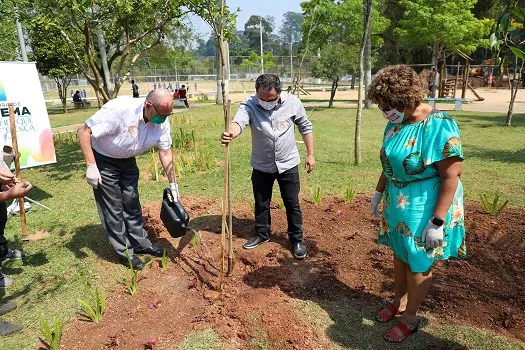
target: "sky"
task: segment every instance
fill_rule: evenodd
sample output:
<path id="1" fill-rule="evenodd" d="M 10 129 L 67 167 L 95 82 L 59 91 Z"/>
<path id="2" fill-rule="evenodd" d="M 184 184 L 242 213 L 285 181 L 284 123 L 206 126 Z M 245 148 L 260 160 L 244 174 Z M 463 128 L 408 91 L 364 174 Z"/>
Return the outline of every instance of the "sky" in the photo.
<path id="1" fill-rule="evenodd" d="M 302 12 L 300 5 L 304 0 L 226 0 L 226 4 L 233 10 L 239 8 L 237 19 L 237 30 L 244 30 L 244 25 L 251 15 L 259 15 L 264 17 L 269 16 L 273 16 L 275 19 L 275 25 L 274 32 L 278 31 L 282 23 L 283 18 L 283 14 L 290 11 L 295 12 Z M 203 39 L 208 39 L 210 31 L 208 24 L 196 16 L 192 16 L 191 20 L 197 31 L 202 34 Z"/>

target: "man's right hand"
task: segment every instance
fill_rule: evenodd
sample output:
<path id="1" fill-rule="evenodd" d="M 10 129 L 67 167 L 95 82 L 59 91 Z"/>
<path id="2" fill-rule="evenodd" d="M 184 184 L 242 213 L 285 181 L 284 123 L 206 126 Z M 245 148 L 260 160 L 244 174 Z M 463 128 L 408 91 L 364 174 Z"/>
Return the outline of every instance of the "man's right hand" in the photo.
<path id="1" fill-rule="evenodd" d="M 99 184 L 102 184 L 102 181 L 100 173 L 96 165 L 97 164 L 88 164 L 86 172 L 86 179 L 89 185 L 90 185 L 95 189 L 97 189 Z"/>
<path id="2" fill-rule="evenodd" d="M 233 138 L 233 133 L 227 132 L 226 131 L 221 134 L 221 144 L 226 145 L 228 145 L 231 141 Z"/>
<path id="3" fill-rule="evenodd" d="M 28 182 L 20 182 L 15 184 L 11 187 L 9 189 L 7 192 L 11 198 L 16 198 L 25 197 L 26 194 L 32 189 L 32 185 Z"/>

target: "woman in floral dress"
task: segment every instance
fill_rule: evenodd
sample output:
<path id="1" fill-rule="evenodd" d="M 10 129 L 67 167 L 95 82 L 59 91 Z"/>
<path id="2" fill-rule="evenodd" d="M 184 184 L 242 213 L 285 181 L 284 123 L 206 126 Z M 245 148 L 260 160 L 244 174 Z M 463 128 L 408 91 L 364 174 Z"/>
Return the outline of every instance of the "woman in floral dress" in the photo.
<path id="1" fill-rule="evenodd" d="M 387 322 L 402 314 L 397 323 L 386 332 L 385 339 L 394 342 L 400 342 L 417 330 L 418 324 L 416 314 L 430 287 L 432 275 L 431 270 L 434 261 L 466 256 L 463 204 L 463 187 L 460 180 L 463 157 L 458 126 L 449 114 L 435 110 L 430 105 L 422 103 L 427 91 L 426 83 L 409 66 L 398 65 L 385 67 L 375 75 L 368 92 L 369 99 L 378 104 L 388 122 L 385 128 L 383 144 L 379 154 L 383 171 L 378 181 L 371 205 L 373 215 L 380 220 L 378 242 L 392 248 L 394 255 L 395 296 L 393 301 L 376 315 L 378 321 Z M 383 211 L 378 215 L 378 205 L 382 201 Z"/>

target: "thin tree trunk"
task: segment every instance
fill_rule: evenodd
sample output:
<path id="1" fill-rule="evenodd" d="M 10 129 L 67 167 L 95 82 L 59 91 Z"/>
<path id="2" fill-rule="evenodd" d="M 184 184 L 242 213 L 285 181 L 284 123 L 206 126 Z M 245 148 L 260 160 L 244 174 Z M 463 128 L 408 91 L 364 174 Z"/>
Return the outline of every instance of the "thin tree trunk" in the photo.
<path id="1" fill-rule="evenodd" d="M 519 83 L 516 79 L 512 81 L 511 92 L 511 97 L 510 101 L 507 115 L 505 125 L 507 126 L 511 126 L 513 111 L 514 104 L 518 89 L 519 85 Z"/>
<path id="2" fill-rule="evenodd" d="M 98 38 L 99 52 L 100 56 L 102 65 L 103 79 L 106 90 L 107 96 L 112 96 L 113 90 L 108 62 L 104 33 L 100 32 L 97 34 Z"/>
<path id="3" fill-rule="evenodd" d="M 511 83 L 511 97 L 505 125 L 507 126 L 511 126 L 512 119 L 513 113 L 513 109 L 516 97 L 520 84 L 520 79 L 522 75 L 523 67 L 525 65 L 525 61 L 522 61 L 522 64 L 519 70 L 519 75 L 517 68 L 517 63 L 514 70 L 514 78 Z M 510 77 L 509 75 L 509 79 L 510 81 Z"/>
<path id="4" fill-rule="evenodd" d="M 337 77 L 333 79 L 331 89 L 331 93 L 328 108 L 330 108 L 333 106 L 333 102 L 336 92 L 336 91 L 338 87 L 338 82 L 339 78 Z"/>
<path id="5" fill-rule="evenodd" d="M 364 82 L 365 96 L 364 107 L 368 109 L 372 107 L 371 101 L 368 100 L 368 88 L 371 82 L 371 27 L 372 23 L 371 22 L 371 17 L 368 13 L 369 20 L 369 24 L 366 30 L 365 34 L 366 38 L 365 37 L 364 60 L 364 68 L 365 72 L 364 77 Z M 364 12 L 364 17 L 366 14 Z M 366 21 L 366 16 L 365 18 Z"/>
<path id="6" fill-rule="evenodd" d="M 372 3 L 371 4 L 372 0 L 363 0 L 364 12 L 365 13 L 364 20 L 364 27 L 363 36 L 361 44 L 359 62 L 359 77 L 358 104 L 357 112 L 356 116 L 355 135 L 354 161 L 357 165 L 361 164 L 361 152 L 360 137 L 361 121 L 363 105 L 363 101 L 364 93 L 363 95 L 364 75 L 364 58 L 366 42 L 367 32 L 369 31 L 370 21 L 370 15 Z"/>

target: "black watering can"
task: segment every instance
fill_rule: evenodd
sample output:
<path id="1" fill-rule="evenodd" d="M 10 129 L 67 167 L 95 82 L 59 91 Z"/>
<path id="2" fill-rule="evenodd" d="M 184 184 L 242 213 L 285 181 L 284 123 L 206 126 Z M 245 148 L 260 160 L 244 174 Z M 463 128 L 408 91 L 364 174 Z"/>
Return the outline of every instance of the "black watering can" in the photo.
<path id="1" fill-rule="evenodd" d="M 188 229 L 189 220 L 189 216 L 187 212 L 179 201 L 175 202 L 172 195 L 170 188 L 165 188 L 163 192 L 163 198 L 161 210 L 160 217 L 164 225 L 171 236 L 175 238 L 184 236 Z"/>

